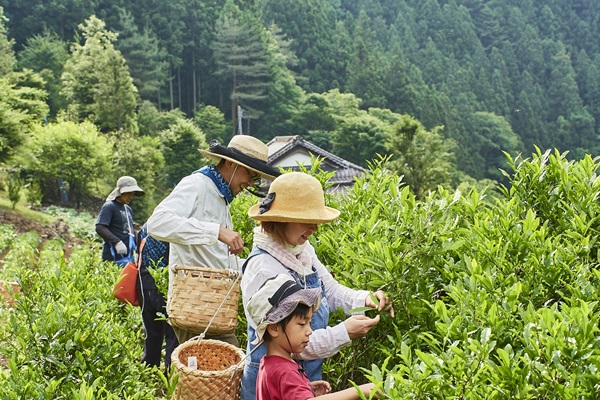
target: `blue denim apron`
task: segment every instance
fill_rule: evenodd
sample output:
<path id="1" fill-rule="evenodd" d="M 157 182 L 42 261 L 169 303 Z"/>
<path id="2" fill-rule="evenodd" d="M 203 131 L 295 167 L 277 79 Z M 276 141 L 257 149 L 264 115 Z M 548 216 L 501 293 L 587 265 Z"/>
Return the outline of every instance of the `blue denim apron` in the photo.
<path id="1" fill-rule="evenodd" d="M 266 343 L 260 343 L 257 349 L 250 343 L 256 339 L 255 330 L 248 324 L 247 331 L 248 337 L 247 354 L 252 353 L 243 371 L 241 395 L 240 400 L 256 400 L 256 384 L 260 361 L 266 353 L 267 348 Z M 308 289 L 321 287 L 322 293 L 320 308 L 314 313 L 310 324 L 313 331 L 320 329 L 324 329 L 328 326 L 329 318 L 329 311 L 328 304 L 325 294 L 325 289 L 314 266 L 311 273 L 302 277 L 292 270 L 288 270 L 293 279 L 299 284 Z M 323 359 L 318 359 L 314 360 L 306 360 L 300 361 L 310 381 L 321 380 Z M 268 253 L 261 249 L 254 247 L 246 262 L 252 257 L 258 254 Z M 245 270 L 245 264 L 242 269 Z"/>

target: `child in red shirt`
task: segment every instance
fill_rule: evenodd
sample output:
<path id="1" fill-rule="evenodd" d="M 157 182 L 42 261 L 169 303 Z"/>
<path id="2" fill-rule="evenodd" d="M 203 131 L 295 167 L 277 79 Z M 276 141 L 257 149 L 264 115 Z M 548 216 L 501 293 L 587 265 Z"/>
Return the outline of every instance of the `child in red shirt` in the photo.
<path id="1" fill-rule="evenodd" d="M 251 297 L 246 308 L 257 325 L 256 333 L 258 341 L 264 340 L 267 345 L 267 354 L 261 359 L 257 382 L 257 400 L 303 400 L 315 398 L 337 400 L 348 400 L 360 398 L 356 387 L 332 393 L 330 384 L 325 381 L 309 381 L 297 359 L 297 354 L 301 353 L 308 344 L 312 332 L 310 325 L 313 311 L 319 308 L 321 289 L 303 289 L 290 275 L 282 274 L 270 279 Z M 359 390 L 368 397 L 374 386 L 371 382 L 359 386 Z"/>

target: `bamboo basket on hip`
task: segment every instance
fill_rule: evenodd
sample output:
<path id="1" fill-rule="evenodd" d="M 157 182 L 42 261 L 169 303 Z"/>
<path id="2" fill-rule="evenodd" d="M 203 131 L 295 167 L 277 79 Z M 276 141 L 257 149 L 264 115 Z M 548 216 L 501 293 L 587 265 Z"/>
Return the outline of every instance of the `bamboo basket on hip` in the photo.
<path id="1" fill-rule="evenodd" d="M 234 333 L 237 325 L 237 320 L 241 273 L 232 269 L 218 269 L 194 266 L 174 266 L 175 270 L 167 312 L 169 323 L 173 326 L 199 335 L 179 345 L 172 354 L 172 364 L 175 368 L 175 374 L 178 379 L 173 399 L 181 400 L 206 399 L 235 400 L 239 399 L 242 374 L 246 357 L 241 349 L 233 345 L 219 340 L 205 339 L 206 336 Z"/>

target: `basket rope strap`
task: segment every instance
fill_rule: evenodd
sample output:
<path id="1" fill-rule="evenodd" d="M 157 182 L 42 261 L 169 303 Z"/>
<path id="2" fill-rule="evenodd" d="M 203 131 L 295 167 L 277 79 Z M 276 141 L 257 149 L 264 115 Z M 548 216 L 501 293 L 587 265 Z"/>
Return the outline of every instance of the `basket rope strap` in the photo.
<path id="1" fill-rule="evenodd" d="M 228 291 L 226 295 L 217 309 L 217 310 L 207 325 L 205 329 L 197 338 L 197 345 L 205 338 L 206 333 L 214 319 L 218 314 L 224 303 L 231 292 L 242 275 L 239 271 L 239 266 L 237 256 L 235 259 L 238 269 L 238 271 L 236 279 Z M 237 370 L 254 351 L 258 349 L 258 345 L 242 358 L 236 365 L 232 371 L 231 378 L 232 380 Z"/>
<path id="2" fill-rule="evenodd" d="M 239 365 L 245 361 L 248 357 L 250 357 L 253 352 L 258 349 L 260 345 L 264 342 L 264 339 L 260 339 L 262 340 L 248 353 L 242 358 L 238 364 Z"/>
<path id="3" fill-rule="evenodd" d="M 233 369 L 232 372 L 230 379 L 233 379 L 237 370 L 241 367 L 254 351 L 258 349 L 263 340 L 261 340 L 261 342 L 257 345 L 238 362 Z"/>
<path id="4" fill-rule="evenodd" d="M 224 297 L 219 306 L 214 314 L 211 318 L 204 331 L 198 336 L 197 343 L 200 343 L 202 339 L 204 339 L 205 336 L 213 321 L 216 317 L 222 308 L 225 303 L 225 302 L 241 277 L 241 275 L 238 271 L 237 276 L 235 280 Z M 235 258 L 236 264 L 238 264 L 238 262 L 237 257 Z M 239 264 L 238 266 L 238 270 L 239 272 Z"/>
<path id="5" fill-rule="evenodd" d="M 232 373 L 230 379 L 233 379 L 235 375 L 237 370 L 241 367 L 254 351 L 257 350 L 260 344 L 256 346 L 256 347 L 244 356 L 235 366 L 232 370 Z"/>

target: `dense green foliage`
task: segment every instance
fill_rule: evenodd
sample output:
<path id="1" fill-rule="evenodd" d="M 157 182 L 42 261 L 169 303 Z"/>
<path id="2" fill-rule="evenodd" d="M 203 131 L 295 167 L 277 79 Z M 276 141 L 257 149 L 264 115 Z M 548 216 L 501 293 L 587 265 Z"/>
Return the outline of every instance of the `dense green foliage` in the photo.
<path id="1" fill-rule="evenodd" d="M 385 317 L 366 342 L 360 341 L 329 362 L 330 376 L 357 379 L 360 374 L 353 366 L 361 364 L 375 382 L 384 382 L 384 390 L 389 398 L 440 399 L 452 398 L 475 399 L 541 399 L 594 398 L 600 386 L 596 370 L 600 364 L 598 266 L 599 193 L 598 160 L 588 157 L 576 163 L 568 161 L 562 153 L 536 152 L 531 160 L 511 159 L 511 186 L 503 190 L 503 198 L 486 200 L 486 196 L 476 191 L 464 195 L 441 190 L 418 202 L 396 177 L 377 167 L 371 178 L 360 181 L 348 197 L 334 204 L 342 210 L 339 221 L 322 227 L 317 237 L 318 249 L 338 278 L 352 286 L 386 290 L 393 293 L 396 313 L 395 321 Z"/>
<path id="2" fill-rule="evenodd" d="M 97 124 L 104 131 L 135 130 L 135 118 L 137 89 L 134 85 L 124 58 L 119 51 L 114 48 L 113 43 L 118 35 L 105 29 L 105 23 L 96 17 L 92 17 L 79 26 L 85 40 L 83 45 L 74 42 L 71 49 L 72 57 L 66 62 L 62 76 L 63 89 L 62 93 L 70 103 L 71 114 L 78 121 L 88 119 Z"/>
<path id="3" fill-rule="evenodd" d="M 31 163 L 30 168 L 37 176 L 42 177 L 47 174 L 54 178 L 64 178 L 69 185 L 69 194 L 77 204 L 88 192 L 92 182 L 100 177 L 109 173 L 111 167 L 110 163 L 112 152 L 112 143 L 99 133 L 95 125 L 89 122 L 78 124 L 71 122 L 64 122 L 40 126 L 34 131 L 31 142 L 35 162 Z"/>
<path id="4" fill-rule="evenodd" d="M 435 191 L 418 201 L 399 176 L 386 170 L 383 163 L 376 163 L 345 198 L 328 195 L 327 203 L 342 210 L 339 220 L 320 226 L 312 240 L 321 258 L 340 282 L 352 287 L 374 290 L 382 288 L 392 296 L 396 314 L 394 320 L 384 313 L 381 322 L 362 340 L 358 340 L 326 362 L 325 376 L 337 389 L 368 380 L 377 383 L 388 399 L 594 399 L 600 388 L 600 353 L 599 264 L 600 160 L 588 157 L 576 162 L 567 160 L 565 154 L 537 151 L 530 159 L 510 158 L 509 186 L 501 188 L 502 195 L 494 198 L 476 190 L 467 193 Z M 119 271 L 99 260 L 99 249 L 81 245 L 64 261 L 61 241 L 49 241 L 38 255 L 39 238 L 34 234 L 17 235 L 5 225 L 0 230 L 0 250 L 6 251 L 0 279 L 20 281 L 24 291 L 13 310 L 1 309 L 8 316 L 0 325 L 0 356 L 8 360 L 0 370 L 0 394 L 1 398 L 140 399 L 162 398 L 172 387 L 156 369 L 146 370 L 137 362 L 142 351 L 139 310 L 120 306 L 109 291 Z M 244 215 L 257 199 L 244 195 L 234 201 L 231 214 L 248 244 L 254 223 Z M 309 171 L 325 184 L 331 173 L 314 168 Z M 244 343 L 244 320 L 241 312 L 239 339 Z M 343 317 L 335 312 L 332 323 Z"/>
<path id="5" fill-rule="evenodd" d="M 79 399 L 158 399 L 167 389 L 158 370 L 145 368 L 139 361 L 143 340 L 138 308 L 123 306 L 112 298 L 112 286 L 119 272 L 117 266 L 99 260 L 99 249 L 91 252 L 87 246 L 80 246 L 65 260 L 62 240 L 49 240 L 38 254 L 40 238 L 35 232 L 17 235 L 9 229 L 2 229 L 2 243 L 6 252 L 4 268 L 0 272 L 4 280 L 18 280 L 24 293 L 14 310 L 2 310 L 5 317 L 0 325 L 1 351 L 7 365 L 0 370 L 0 396 L 4 399 L 56 399 L 60 398 Z"/>
<path id="6" fill-rule="evenodd" d="M 327 199 L 343 213 L 338 221 L 322 226 L 313 239 L 318 251 L 338 279 L 352 287 L 387 290 L 394 299 L 396 319 L 384 315 L 379 327 L 326 363 L 326 377 L 337 387 L 371 378 L 390 398 L 591 399 L 600 391 L 600 357 L 598 293 L 599 164 L 600 102 L 600 3 L 593 0 L 396 0 L 302 0 L 123 2 L 49 0 L 0 1 L 0 164 L 11 174 L 6 186 L 11 201 L 41 202 L 57 203 L 57 182 L 65 181 L 71 206 L 90 197 L 105 198 L 119 175 L 133 175 L 148 194 L 132 202 L 137 221 L 143 221 L 180 178 L 204 163 L 196 149 L 215 138 L 224 141 L 240 129 L 266 141 L 277 135 L 298 134 L 342 158 L 371 168 L 345 197 Z M 137 310 L 120 307 L 109 292 L 118 271 L 102 263 L 95 247 L 80 246 L 64 261 L 60 242 L 50 242 L 38 253 L 40 238 L 32 234 L 19 235 L 1 227 L 0 246 L 5 252 L 0 279 L 20 281 L 24 293 L 13 310 L 1 309 L 0 354 L 7 365 L 0 367 L 0 398 L 157 398 L 171 390 L 160 372 L 140 367 L 141 333 Z M 237 198 L 231 212 L 246 242 L 251 243 L 253 223 L 245 214 L 255 198 L 249 195 Z M 325 185 L 331 174 L 312 170 Z M 237 332 L 244 343 L 243 319 Z"/>
<path id="7" fill-rule="evenodd" d="M 0 1 L 0 71 L 4 72 L 0 85 L 0 160 L 21 166 L 12 158 L 25 141 L 32 124 L 62 116 L 77 123 L 89 118 L 104 134 L 138 139 L 139 135 L 157 136 L 175 121 L 157 129 L 147 125 L 150 102 L 158 113 L 177 112 L 203 129 L 221 125 L 215 132 L 203 132 L 206 137 L 226 141 L 234 132 L 250 133 L 266 141 L 277 135 L 298 134 L 343 158 L 367 167 L 369 160 L 393 154 L 391 168 L 404 175 L 418 197 L 440 183 L 452 189 L 469 180 L 494 180 L 507 184 L 499 169 L 507 168 L 503 150 L 512 156 L 550 147 L 569 152 L 573 160 L 598 154 L 600 123 L 600 67 L 599 27 L 600 7 L 595 0 L 537 2 L 532 0 L 381 0 L 357 1 L 307 0 L 300 3 L 289 0 L 219 1 L 175 0 L 168 2 L 41 1 Z M 422 123 L 425 148 L 407 155 L 397 149 L 391 122 L 383 113 L 394 115 L 393 119 L 411 117 Z M 171 188 L 172 171 L 161 172 L 157 167 L 149 173 L 157 184 L 152 196 L 137 210 L 145 215 Z M 444 172 L 417 175 L 418 156 L 431 165 L 441 150 Z M 355 104 L 343 114 L 327 98 L 332 92 L 354 97 Z M 112 183 L 119 174 L 135 174 L 116 159 L 114 172 L 100 183 L 100 187 Z M 219 111 L 207 121 L 196 118 L 208 105 Z M 180 171 L 187 168 L 187 161 L 173 167 Z"/>

